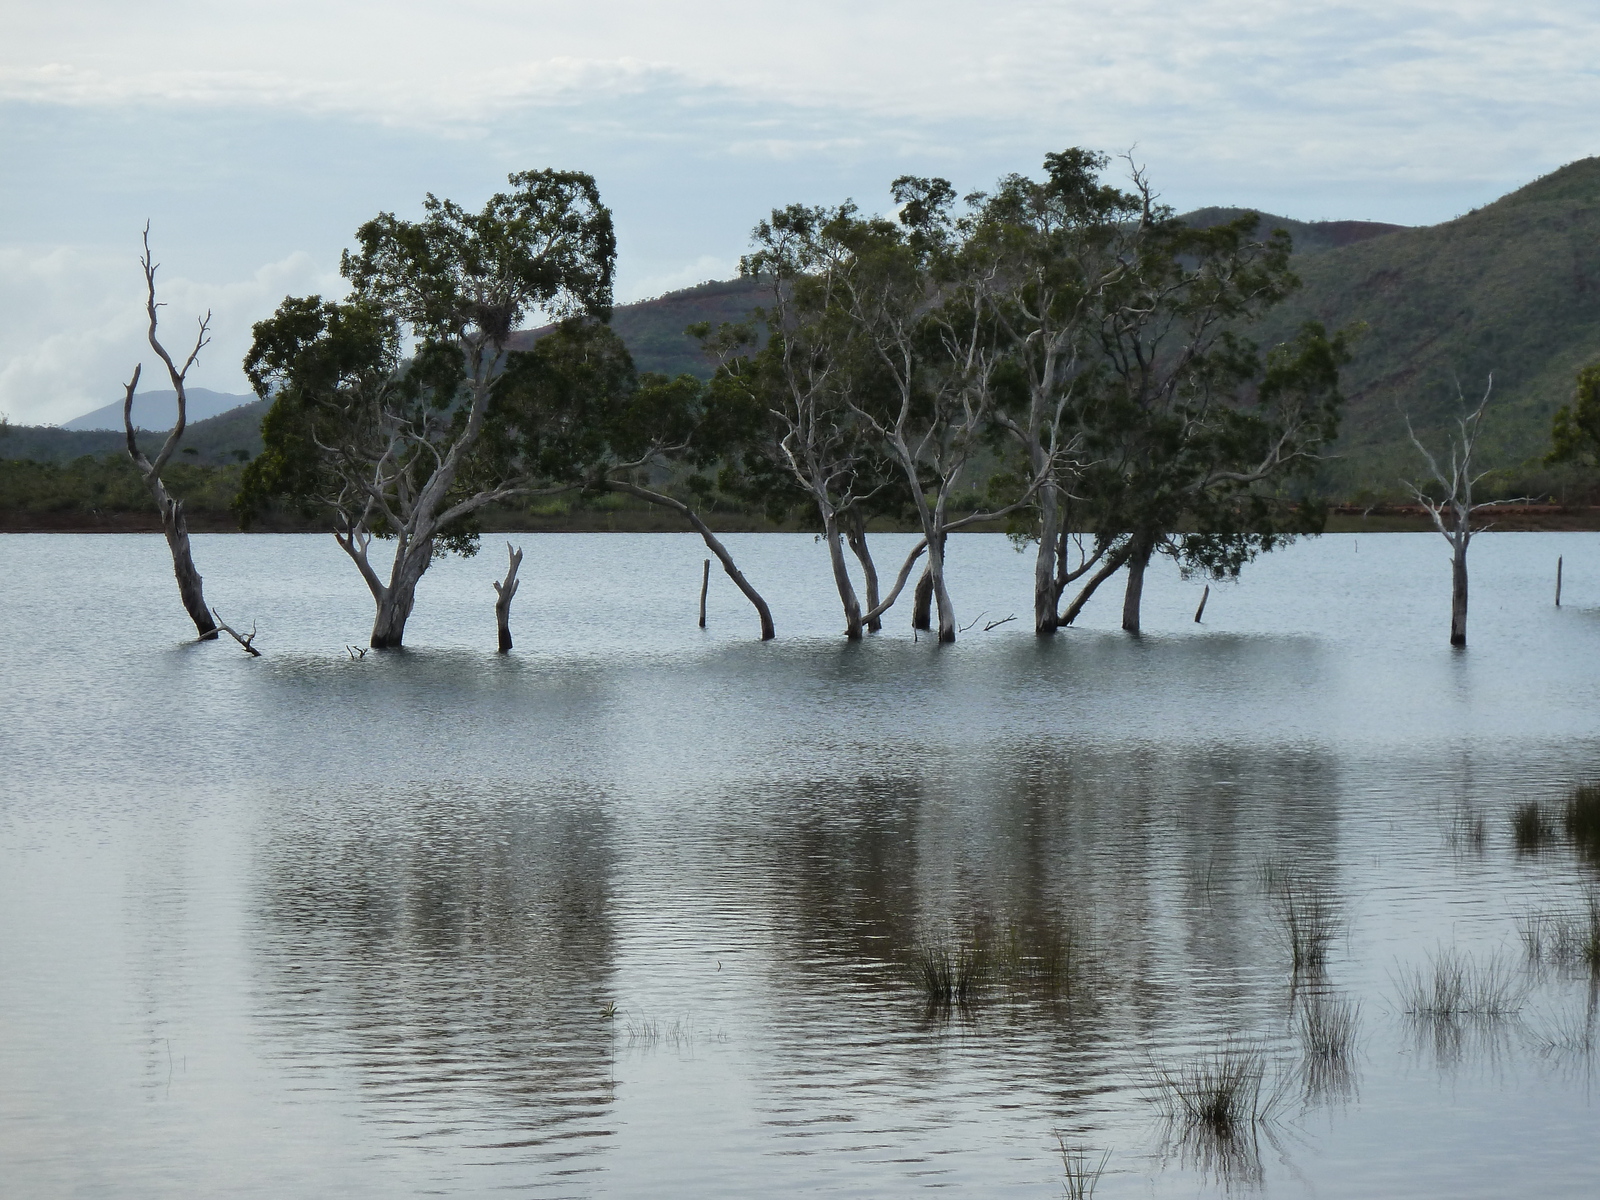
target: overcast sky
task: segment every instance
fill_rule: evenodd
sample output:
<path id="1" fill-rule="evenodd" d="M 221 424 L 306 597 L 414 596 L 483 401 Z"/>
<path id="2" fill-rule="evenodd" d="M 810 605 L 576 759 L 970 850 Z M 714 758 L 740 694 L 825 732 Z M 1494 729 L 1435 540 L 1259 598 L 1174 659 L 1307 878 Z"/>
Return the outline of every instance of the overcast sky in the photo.
<path id="1" fill-rule="evenodd" d="M 1045 151 L 1076 145 L 1135 154 L 1167 201 L 1180 208 L 1236 203 L 1303 219 L 1367 218 L 1419 225 L 1448 219 L 1600 147 L 1600 19 L 1591 0 L 1352 0 L 1338 5 L 1307 0 L 989 0 L 985 3 L 727 0 L 543 2 L 500 0 L 281 0 L 271 3 L 182 0 L 8 0 L 0 59 L 0 410 L 17 423 L 58 422 L 115 399 L 135 362 L 152 357 L 142 343 L 138 231 L 150 219 L 170 342 L 183 342 L 198 312 L 213 309 L 216 336 L 190 381 L 225 392 L 247 391 L 239 366 L 251 326 L 287 294 L 338 290 L 337 259 L 358 223 L 384 209 L 412 217 L 427 191 L 476 207 L 516 169 L 550 166 L 593 172 L 619 225 L 619 301 L 732 274 L 751 226 L 773 206 L 794 201 L 885 205 L 887 182 L 899 173 L 944 174 L 966 190 L 1010 171 L 1037 171 Z"/>

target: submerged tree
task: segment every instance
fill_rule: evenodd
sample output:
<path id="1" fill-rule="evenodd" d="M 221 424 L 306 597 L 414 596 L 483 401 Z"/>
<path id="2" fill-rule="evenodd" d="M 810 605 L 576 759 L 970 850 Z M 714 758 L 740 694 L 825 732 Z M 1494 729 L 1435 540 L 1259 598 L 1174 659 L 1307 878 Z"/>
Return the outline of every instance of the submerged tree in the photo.
<path id="1" fill-rule="evenodd" d="M 1085 467 L 1079 476 L 1080 507 L 1096 536 L 1096 553 L 1103 560 L 1059 620 L 1069 625 L 1095 590 L 1122 565 L 1128 566 L 1122 626 L 1137 634 L 1146 569 L 1155 553 L 1170 554 L 1185 568 L 1220 579 L 1236 576 L 1246 562 L 1297 534 L 1321 529 L 1319 508 L 1289 503 L 1278 493 L 1286 480 L 1309 469 L 1336 434 L 1342 402 L 1338 389 L 1339 368 L 1348 358 L 1344 337 L 1308 323 L 1293 340 L 1264 354 L 1239 331 L 1284 297 L 1298 282 L 1289 269 L 1290 239 L 1280 230 L 1264 240 L 1255 238 L 1256 215 L 1206 229 L 1190 228 L 1163 209 L 1154 212 L 1124 273 L 1103 299 L 1097 341 L 1104 374 L 1081 410 Z"/>
<path id="2" fill-rule="evenodd" d="M 1504 501 L 1473 503 L 1473 487 L 1487 472 L 1473 473 L 1473 458 L 1492 390 L 1492 374 L 1477 407 L 1457 418 L 1458 433 L 1450 438 L 1448 465 L 1443 465 L 1416 435 L 1408 415 L 1405 419 L 1409 437 L 1426 463 L 1439 496 L 1432 495 L 1428 488 L 1407 480 L 1406 485 L 1430 515 L 1435 527 L 1451 547 L 1452 587 L 1450 645 L 1465 646 L 1467 638 L 1468 592 L 1467 552 L 1472 537 L 1482 528 L 1474 529 L 1473 520 L 1477 513 Z M 1463 408 L 1466 402 L 1458 384 L 1457 393 Z"/>
<path id="3" fill-rule="evenodd" d="M 180 368 L 159 340 L 155 276 L 159 264 L 154 264 L 149 245 L 149 227 L 147 223 L 143 237 L 144 251 L 140 261 L 146 281 L 148 327 L 146 339 L 165 367 L 176 396 L 176 420 L 152 462 L 139 447 L 131 413 L 134 395 L 143 367 L 138 364 L 125 388 L 123 415 L 127 452 L 158 509 L 171 556 L 182 603 L 202 640 L 215 640 L 218 635 L 218 626 L 204 599 L 202 578 L 194 564 L 182 500 L 173 496 L 163 482 L 162 473 L 181 441 L 187 425 L 186 376 L 209 339 L 210 312 L 200 319 L 194 344 Z"/>
<path id="4" fill-rule="evenodd" d="M 1081 490 L 1084 408 L 1103 372 L 1096 339 L 1107 298 L 1136 262 L 1135 249 L 1155 214 L 1146 191 L 1123 192 L 1099 182 L 1108 157 L 1078 148 L 1046 155 L 1044 182 L 1013 174 L 1002 179 L 992 195 L 980 198 L 972 232 L 1002 264 L 995 311 L 1008 336 L 1008 366 L 1015 383 L 1010 400 L 998 406 L 994 419 L 1009 434 L 1022 458 L 1022 475 L 1036 480 L 1035 630 L 1040 635 L 1053 634 L 1060 623 L 1059 604 L 1066 587 L 1092 569 L 1111 547 L 1103 543 L 1071 565 L 1069 516 L 1074 492 Z"/>
<path id="5" fill-rule="evenodd" d="M 513 359 L 508 340 L 525 317 L 536 310 L 558 319 L 608 320 L 615 247 L 611 216 L 589 174 L 545 170 L 512 174 L 513 191 L 494 195 L 479 214 L 428 195 L 420 223 L 382 214 L 358 229 L 359 250 L 342 258 L 341 271 L 354 287 L 349 302 L 327 302 L 318 297 L 286 299 L 272 319 L 259 323 L 244 367 L 258 394 L 274 403 L 263 423 L 264 452 L 246 469 L 239 509 L 245 518 L 275 499 L 332 515 L 338 544 L 354 562 L 375 599 L 372 647 L 400 647 L 419 581 L 437 548 L 471 551 L 477 537 L 470 518 L 485 506 L 514 496 L 571 488 L 572 482 L 542 476 L 540 457 L 494 414 L 495 383 Z M 369 559 L 373 537 L 394 540 L 394 557 L 386 579 Z M 491 453 L 478 453 L 492 428 Z"/>

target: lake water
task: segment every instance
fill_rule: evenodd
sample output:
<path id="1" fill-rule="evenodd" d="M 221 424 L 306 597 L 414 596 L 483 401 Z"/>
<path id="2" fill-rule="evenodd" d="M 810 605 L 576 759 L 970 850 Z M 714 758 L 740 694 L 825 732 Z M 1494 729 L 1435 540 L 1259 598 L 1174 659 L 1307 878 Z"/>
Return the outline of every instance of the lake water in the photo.
<path id="1" fill-rule="evenodd" d="M 1075 627 L 1045 642 L 1031 635 L 1031 561 L 996 535 L 954 539 L 951 583 L 962 624 L 983 617 L 954 647 L 913 639 L 903 604 L 865 644 L 846 644 L 822 549 L 810 536 L 732 535 L 727 543 L 772 604 L 780 637 L 762 645 L 749 605 L 715 572 L 707 631 L 694 625 L 703 548 L 692 535 L 528 535 L 511 656 L 493 654 L 498 539 L 477 559 L 440 561 L 423 581 L 405 652 L 351 657 L 370 629 L 370 598 L 328 537 L 196 536 L 208 597 L 234 625 L 257 622 L 263 658 L 188 640 L 163 542 L 153 535 L 0 537 L 0 748 L 0 1193 L 7 1197 L 533 1197 L 1062 1196 L 1061 1142 L 1111 1154 L 1096 1196 L 1592 1197 L 1600 1188 L 1595 988 L 1586 972 L 1528 962 L 1518 918 L 1576 904 L 1600 876 L 1566 845 L 1518 853 L 1508 813 L 1600 772 L 1600 535 L 1486 534 L 1472 545 L 1471 647 L 1448 648 L 1448 549 L 1433 535 L 1328 536 L 1265 558 L 1191 620 L 1201 588 L 1162 564 L 1146 585 L 1145 637 L 1119 633 L 1120 588 L 1107 588 Z M 1165 1116 L 1158 1077 L 1220 1052 L 1257 1055 L 1275 1110 L 1222 1138 Z M 929 1010 L 911 967 L 919 948 L 982 943 L 991 962 L 1034 963 L 1069 933 L 1083 948 L 1069 983 L 1032 982 L 996 969 L 971 1004 Z M 1423 1018 L 1405 1012 L 1407 973 L 1454 949 L 1500 965 L 1521 999 L 1501 1017 Z M 1294 974 L 1280 916 L 1289 886 L 1335 901 L 1340 923 L 1325 972 Z M 1297 1030 L 1307 1010 L 1342 1001 L 1360 1005 L 1349 1053 L 1319 1066 Z M 1565 607 L 1551 604 L 1557 555 L 1565 557 Z"/>

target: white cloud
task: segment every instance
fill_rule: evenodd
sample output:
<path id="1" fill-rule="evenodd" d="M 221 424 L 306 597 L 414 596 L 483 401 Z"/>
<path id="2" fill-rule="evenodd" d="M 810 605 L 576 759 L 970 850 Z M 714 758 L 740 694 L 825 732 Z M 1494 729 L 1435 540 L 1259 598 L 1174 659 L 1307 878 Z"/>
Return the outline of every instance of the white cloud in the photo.
<path id="1" fill-rule="evenodd" d="M 168 387 L 163 366 L 147 344 L 143 281 L 133 254 L 116 256 L 70 248 L 39 250 L 0 247 L 0 276 L 9 282 L 0 292 L 0 411 L 19 424 L 57 424 L 118 399 L 135 363 L 144 363 L 140 391 Z M 252 323 L 268 315 L 287 293 L 342 294 L 342 280 L 317 266 L 305 253 L 295 253 L 278 262 L 263 265 L 248 278 L 215 282 L 198 281 L 161 268 L 157 277 L 161 341 L 180 362 L 195 340 L 198 318 L 210 310 L 212 339 L 187 377 L 190 384 L 240 394 L 250 390 L 239 366 L 248 347 Z"/>
<path id="2" fill-rule="evenodd" d="M 22 0 L 9 6 L 0 63 L 0 247 L 0 404 L 16 419 L 60 420 L 107 400 L 140 352 L 138 276 L 130 256 L 96 248 L 127 245 L 150 215 L 174 268 L 165 294 L 173 323 L 208 304 L 218 309 L 217 334 L 196 382 L 233 392 L 249 326 L 287 292 L 326 287 L 357 223 L 382 208 L 412 214 L 425 190 L 477 205 L 516 168 L 551 165 L 592 170 L 618 217 L 620 300 L 732 271 L 750 226 L 772 206 L 792 201 L 887 203 L 886 182 L 900 173 L 945 174 L 963 188 L 984 186 L 1005 170 L 1036 170 L 1045 151 L 1073 144 L 1136 152 L 1165 198 L 1179 207 L 1241 202 L 1302 218 L 1446 219 L 1569 160 L 1600 151 L 1600 24 L 1587 0 L 1343 0 L 989 0 L 814 0 L 803 6 L 755 0 L 589 0 L 291 0 L 223 5 L 192 0 Z"/>

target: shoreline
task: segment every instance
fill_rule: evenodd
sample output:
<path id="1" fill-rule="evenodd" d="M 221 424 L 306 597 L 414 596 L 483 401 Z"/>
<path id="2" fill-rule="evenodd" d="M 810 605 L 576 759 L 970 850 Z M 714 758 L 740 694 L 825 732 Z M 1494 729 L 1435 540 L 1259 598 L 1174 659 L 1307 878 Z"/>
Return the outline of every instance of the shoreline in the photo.
<path id="1" fill-rule="evenodd" d="M 539 516 L 496 513 L 484 535 L 546 533 L 692 533 L 687 524 L 669 513 L 624 511 Z M 0 534 L 80 533 L 162 533 L 161 522 L 155 513 L 122 512 L 101 514 L 0 512 Z M 1482 532 L 1600 532 L 1600 507 L 1531 506 L 1487 513 Z M 1357 512 L 1346 509 L 1330 511 L 1325 533 L 1435 532 L 1430 520 L 1423 512 L 1398 510 Z M 309 522 L 271 521 L 243 531 L 230 519 L 190 513 L 187 521 L 192 534 L 233 533 L 329 533 L 328 529 Z M 717 533 L 815 533 L 819 530 L 803 525 L 779 524 L 741 514 L 704 514 L 708 525 Z M 871 533 L 917 533 L 915 527 L 875 522 L 868 526 Z M 1002 521 L 972 526 L 956 534 L 1006 532 Z"/>

